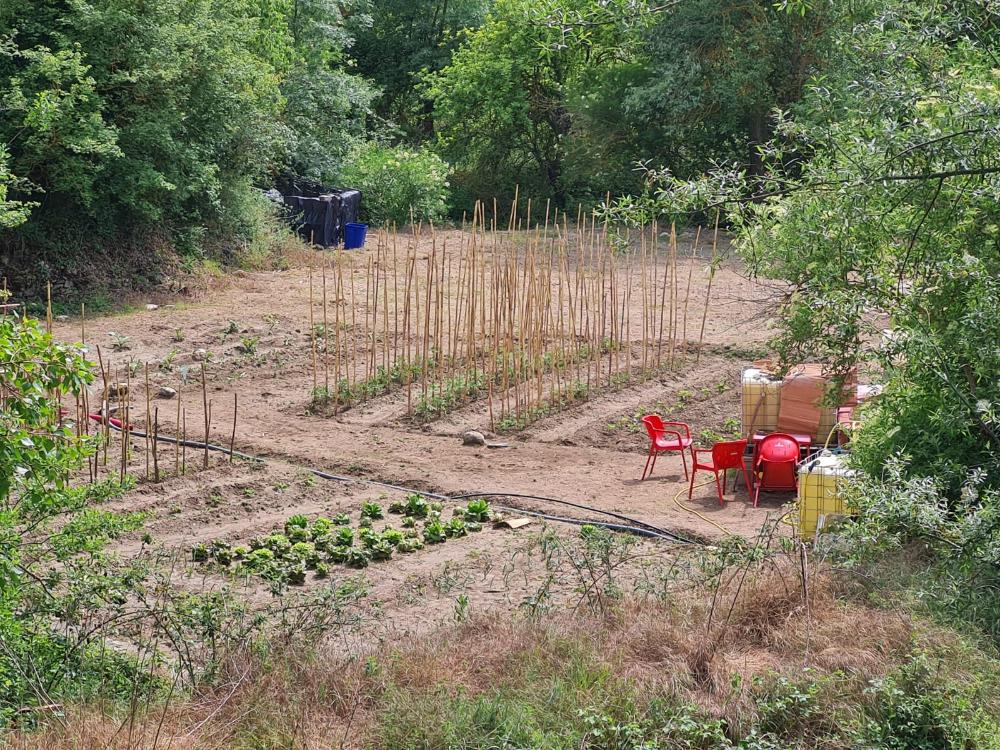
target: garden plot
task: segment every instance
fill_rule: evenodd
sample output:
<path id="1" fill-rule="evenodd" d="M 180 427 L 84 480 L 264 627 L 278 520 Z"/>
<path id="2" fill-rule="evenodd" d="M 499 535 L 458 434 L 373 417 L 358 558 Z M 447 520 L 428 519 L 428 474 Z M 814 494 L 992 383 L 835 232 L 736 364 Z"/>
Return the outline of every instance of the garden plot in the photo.
<path id="1" fill-rule="evenodd" d="M 664 456 L 652 481 L 638 482 L 646 446 L 634 418 L 648 409 L 691 422 L 696 434 L 729 434 L 738 371 L 753 359 L 767 334 L 759 320 L 770 293 L 740 276 L 739 268 L 718 258 L 711 273 L 712 242 L 691 233 L 653 242 L 648 233 L 612 241 L 590 225 L 576 230 L 427 232 L 377 238 L 370 250 L 305 256 L 289 270 L 219 279 L 188 299 L 158 298 L 159 308 L 54 324 L 57 337 L 85 343 L 103 366 L 88 394 L 91 412 L 101 402 L 105 383 L 126 383 L 128 394 L 114 402 L 136 428 L 195 442 L 209 441 L 223 450 L 206 453 L 133 436 L 124 469 L 138 483 L 114 507 L 147 512 L 149 542 L 131 538 L 122 549 L 131 553 L 154 548 L 222 587 L 239 579 L 249 595 L 266 597 L 276 582 L 244 565 L 259 539 L 282 534 L 292 544 L 315 544 L 311 530 L 318 519 L 348 514 L 355 547 L 372 556 L 366 568 L 350 568 L 342 550 L 298 548 L 299 568 L 277 588 L 317 591 L 348 574 L 365 576 L 386 613 L 382 625 L 398 616 L 405 627 L 433 616 L 445 597 L 427 580 L 471 565 L 478 590 L 465 594 L 484 606 L 518 607 L 546 577 L 542 566 L 498 585 L 494 579 L 517 550 L 541 534 L 541 522 L 516 533 L 491 526 L 429 545 L 422 520 L 408 527 L 388 507 L 414 493 L 510 492 L 561 498 L 695 535 L 713 536 L 717 527 L 669 502 L 684 483 L 679 459 Z M 753 533 L 767 514 L 739 500 L 721 508 L 696 502 L 697 508 L 736 532 Z M 459 436 L 469 428 L 504 434 L 508 449 L 462 446 Z M 101 477 L 121 472 L 121 435 L 111 430 L 107 456 L 96 470 Z M 409 488 L 401 493 L 355 482 L 327 482 L 312 475 L 312 469 Z M 360 539 L 363 504 L 379 503 L 386 519 L 372 519 L 373 540 Z M 292 542 L 287 524 L 304 516 L 310 538 Z M 524 509 L 553 513 L 553 506 L 523 498 Z M 451 524 L 458 503 L 445 503 L 439 522 Z M 562 509 L 558 514 L 600 519 L 594 512 Z M 433 604 L 417 602 L 416 590 L 434 591 Z M 266 463 L 240 460 L 239 452 L 261 457 Z"/>

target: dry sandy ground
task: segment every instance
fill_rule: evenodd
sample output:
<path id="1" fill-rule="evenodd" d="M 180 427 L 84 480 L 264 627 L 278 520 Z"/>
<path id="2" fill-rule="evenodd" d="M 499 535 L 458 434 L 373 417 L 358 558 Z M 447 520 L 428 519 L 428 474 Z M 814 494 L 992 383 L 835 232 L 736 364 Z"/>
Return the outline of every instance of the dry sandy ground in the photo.
<path id="1" fill-rule="evenodd" d="M 789 497 L 774 497 L 753 508 L 742 488 L 720 508 L 711 485 L 697 488 L 686 510 L 673 497 L 687 487 L 678 457 L 661 456 L 653 478 L 639 482 L 648 443 L 636 417 L 651 411 L 690 423 L 695 437 L 705 430 L 729 434 L 739 416 L 739 375 L 766 341 L 770 290 L 744 277 L 735 262 L 726 262 L 714 277 L 703 353 L 696 364 L 693 344 L 672 373 L 665 371 L 648 380 L 591 393 L 590 398 L 542 418 L 518 433 L 499 436 L 510 447 L 497 449 L 462 446 L 461 433 L 490 426 L 482 398 L 422 425 L 406 416 L 406 395 L 398 390 L 330 417 L 311 413 L 310 270 L 302 264 L 279 272 L 239 273 L 214 282 L 200 292 L 151 298 L 159 307 L 86 320 L 86 339 L 92 353 L 96 344 L 115 379 L 123 379 L 130 362 L 137 362 L 131 395 L 133 423 L 143 424 L 146 398 L 141 367 L 148 364 L 152 397 L 162 385 L 180 389 L 189 438 L 202 439 L 203 419 L 200 366 L 191 355 L 201 347 L 211 352 L 207 375 L 214 443 L 229 444 L 235 393 L 239 398 L 235 448 L 270 460 L 263 468 L 213 455 L 207 470 L 198 451 L 187 450 L 188 475 L 174 477 L 175 448 L 162 444 L 158 462 L 166 478 L 158 483 L 144 480 L 146 461 L 143 441 L 135 438 L 131 470 L 141 481 L 116 505 L 150 513 L 149 529 L 159 549 L 186 551 L 193 542 L 224 538 L 234 543 L 279 527 L 289 515 L 356 511 L 365 499 L 393 500 L 399 495 L 361 484 L 314 481 L 304 469 L 308 467 L 441 493 L 516 492 L 559 498 L 626 515 L 663 528 L 711 538 L 727 531 L 751 536 Z M 440 614 L 441 607 L 408 595 L 419 590 L 447 597 L 455 587 L 440 583 L 441 571 L 461 564 L 464 576 L 474 579 L 478 598 L 516 606 L 509 585 L 498 585 L 502 564 L 528 543 L 537 524 L 518 532 L 490 530 L 380 565 L 376 585 L 381 600 L 406 608 L 416 621 Z M 708 279 L 705 257 L 690 258 L 690 237 L 681 242 L 679 276 L 684 281 L 691 265 L 691 310 L 702 310 Z M 363 317 L 365 269 L 376 253 L 372 249 L 356 254 L 353 279 L 358 318 Z M 162 434 L 175 435 L 176 400 L 152 399 Z M 68 342 L 81 340 L 80 320 L 72 319 L 55 324 L 55 336 Z M 522 506 L 572 516 L 598 518 L 585 512 L 527 502 Z M 239 351 L 242 337 L 259 338 L 254 355 Z M 129 350 L 112 351 L 112 333 L 128 338 Z M 97 383 L 89 395 L 95 405 L 101 398 Z M 116 470 L 113 446 L 108 471 Z"/>

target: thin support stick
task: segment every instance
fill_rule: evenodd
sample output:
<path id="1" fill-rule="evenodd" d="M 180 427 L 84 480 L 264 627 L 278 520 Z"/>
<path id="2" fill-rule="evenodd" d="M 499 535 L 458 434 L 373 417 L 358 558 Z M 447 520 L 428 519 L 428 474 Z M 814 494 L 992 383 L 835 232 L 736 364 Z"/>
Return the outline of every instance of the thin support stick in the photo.
<path id="1" fill-rule="evenodd" d="M 232 465 L 234 458 L 234 448 L 236 432 L 238 408 L 238 393 L 234 393 L 234 406 L 233 423 L 230 443 L 229 460 Z"/>

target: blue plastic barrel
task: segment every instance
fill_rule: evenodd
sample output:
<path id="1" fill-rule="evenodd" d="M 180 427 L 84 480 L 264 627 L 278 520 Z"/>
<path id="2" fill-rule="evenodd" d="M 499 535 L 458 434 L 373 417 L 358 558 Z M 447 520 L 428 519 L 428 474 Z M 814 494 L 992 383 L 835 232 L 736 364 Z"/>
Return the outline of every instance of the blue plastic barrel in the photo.
<path id="1" fill-rule="evenodd" d="M 347 223 L 345 226 L 345 235 L 344 248 L 349 250 L 363 248 L 365 243 L 368 225 L 359 223 Z"/>

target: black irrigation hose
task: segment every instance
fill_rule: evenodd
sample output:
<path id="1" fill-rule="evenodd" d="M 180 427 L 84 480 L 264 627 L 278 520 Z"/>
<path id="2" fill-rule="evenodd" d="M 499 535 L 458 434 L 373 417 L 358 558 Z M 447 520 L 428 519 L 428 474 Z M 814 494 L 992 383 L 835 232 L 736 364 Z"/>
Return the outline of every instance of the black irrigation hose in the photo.
<path id="1" fill-rule="evenodd" d="M 347 483 L 358 482 L 408 493 L 414 493 L 440 500 L 451 501 L 479 497 L 506 497 L 527 499 L 564 505 L 626 521 L 628 525 L 598 521 L 565 517 L 503 506 L 495 506 L 504 510 L 520 513 L 550 521 L 578 525 L 591 525 L 618 532 L 631 533 L 636 535 L 691 545 L 701 543 L 626 516 L 584 505 L 558 499 L 519 493 L 503 492 L 470 493 L 452 496 L 416 489 L 367 478 L 336 475 L 317 469 L 306 467 L 310 473 L 325 480 Z M 266 463 L 265 459 L 215 444 L 156 435 L 154 440 L 201 450 L 205 449 L 257 463 Z M 140 430 L 128 429 L 130 435 L 141 438 L 150 438 L 148 434 Z M 120 432 L 127 431 L 109 422 L 111 428 Z"/>
<path id="2" fill-rule="evenodd" d="M 694 541 L 671 532 L 636 519 L 613 512 L 607 511 L 576 503 L 555 498 L 518 493 L 506 492 L 478 492 L 451 496 L 451 500 L 458 500 L 479 497 L 507 497 L 527 499 L 562 505 L 600 514 L 626 522 L 631 526 L 642 528 L 654 535 L 693 545 Z"/>

